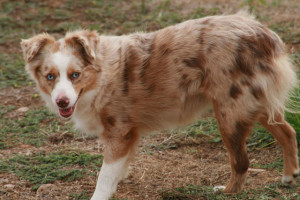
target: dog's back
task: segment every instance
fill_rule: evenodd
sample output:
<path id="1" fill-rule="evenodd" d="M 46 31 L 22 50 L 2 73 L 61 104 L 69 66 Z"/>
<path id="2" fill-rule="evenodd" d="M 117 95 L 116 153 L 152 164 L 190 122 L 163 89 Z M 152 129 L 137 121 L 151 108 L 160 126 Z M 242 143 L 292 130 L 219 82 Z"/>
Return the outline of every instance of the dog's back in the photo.
<path id="1" fill-rule="evenodd" d="M 107 109 L 119 107 L 115 114 L 123 112 L 140 128 L 150 127 L 150 129 L 166 128 L 173 125 L 189 122 L 196 117 L 214 100 L 220 102 L 234 113 L 234 119 L 244 120 L 253 119 L 253 115 L 264 114 L 268 115 L 268 120 L 274 122 L 275 113 L 280 113 L 284 111 L 288 93 L 295 85 L 297 81 L 296 75 L 286 54 L 284 45 L 276 34 L 250 17 L 237 15 L 229 16 L 215 16 L 196 20 L 192 20 L 148 34 L 139 33 L 130 35 L 120 42 L 119 62 L 116 67 L 118 71 L 118 75 L 108 81 L 110 86 L 108 90 L 116 91 L 110 98 L 111 100 Z"/>

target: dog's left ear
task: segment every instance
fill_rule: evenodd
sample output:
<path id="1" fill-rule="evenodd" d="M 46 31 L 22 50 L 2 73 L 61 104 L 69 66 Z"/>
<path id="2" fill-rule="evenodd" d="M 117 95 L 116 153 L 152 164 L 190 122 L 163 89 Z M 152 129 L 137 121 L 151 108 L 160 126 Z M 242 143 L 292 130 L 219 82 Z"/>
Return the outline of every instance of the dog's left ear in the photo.
<path id="1" fill-rule="evenodd" d="M 66 44 L 71 46 L 77 51 L 84 61 L 88 64 L 94 64 L 96 59 L 96 52 L 98 40 L 98 35 L 96 31 L 81 30 L 79 31 L 71 32 L 66 35 L 65 40 Z"/>

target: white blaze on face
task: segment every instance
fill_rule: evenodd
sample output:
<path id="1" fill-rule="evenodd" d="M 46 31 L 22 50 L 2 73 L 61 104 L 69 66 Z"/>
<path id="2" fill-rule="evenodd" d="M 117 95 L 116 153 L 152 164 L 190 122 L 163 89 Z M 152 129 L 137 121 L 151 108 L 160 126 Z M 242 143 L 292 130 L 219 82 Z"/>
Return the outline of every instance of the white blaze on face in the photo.
<path id="1" fill-rule="evenodd" d="M 51 94 L 51 99 L 54 105 L 56 105 L 56 99 L 63 96 L 67 97 L 70 101 L 69 106 L 67 107 L 72 107 L 75 103 L 77 99 L 77 95 L 72 83 L 68 78 L 67 70 L 71 59 L 72 58 L 68 55 L 59 52 L 56 53 L 52 55 L 52 60 L 53 62 L 56 66 L 58 70 L 59 74 L 59 79 L 54 88 Z"/>

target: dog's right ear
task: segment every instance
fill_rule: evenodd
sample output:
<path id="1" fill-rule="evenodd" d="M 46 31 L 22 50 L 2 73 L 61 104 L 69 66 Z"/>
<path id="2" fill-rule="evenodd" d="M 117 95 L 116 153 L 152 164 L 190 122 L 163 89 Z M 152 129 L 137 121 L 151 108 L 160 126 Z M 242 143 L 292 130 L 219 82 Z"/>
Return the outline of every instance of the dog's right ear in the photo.
<path id="1" fill-rule="evenodd" d="M 65 39 L 66 43 L 72 47 L 73 49 L 77 51 L 84 61 L 88 64 L 95 64 L 96 58 L 96 52 L 98 39 L 98 35 L 96 31 L 83 30 L 79 30 L 77 31 L 71 32 L 66 35 Z"/>
<path id="2" fill-rule="evenodd" d="M 35 59 L 46 45 L 51 44 L 55 42 L 55 39 L 51 36 L 47 34 L 40 34 L 25 40 L 23 38 L 20 44 L 23 52 L 24 57 L 26 62 L 29 63 Z"/>

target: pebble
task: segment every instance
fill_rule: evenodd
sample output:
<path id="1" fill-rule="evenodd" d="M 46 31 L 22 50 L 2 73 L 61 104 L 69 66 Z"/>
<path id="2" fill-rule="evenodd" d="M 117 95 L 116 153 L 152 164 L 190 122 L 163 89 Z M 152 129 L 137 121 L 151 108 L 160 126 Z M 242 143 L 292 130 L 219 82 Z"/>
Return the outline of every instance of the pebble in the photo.
<path id="1" fill-rule="evenodd" d="M 19 107 L 21 108 L 17 109 L 17 113 L 18 112 L 24 113 L 28 111 L 30 109 L 27 107 Z"/>
<path id="2" fill-rule="evenodd" d="M 1 181 L 1 183 L 8 183 L 9 182 L 8 179 L 4 178 L 2 178 Z"/>
<path id="3" fill-rule="evenodd" d="M 51 194 L 51 192 L 57 189 L 57 186 L 53 184 L 44 184 L 40 186 L 37 191 L 37 196 L 40 197 L 46 196 L 50 194 Z"/>
<path id="4" fill-rule="evenodd" d="M 13 190 L 15 186 L 16 185 L 11 184 L 8 184 L 4 185 L 4 187 L 5 188 L 9 191 L 13 191 Z"/>

